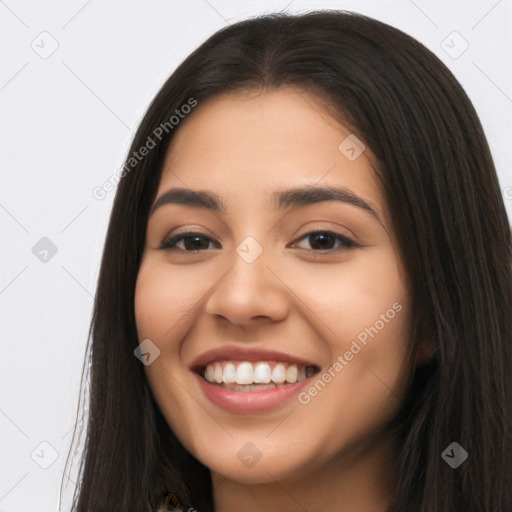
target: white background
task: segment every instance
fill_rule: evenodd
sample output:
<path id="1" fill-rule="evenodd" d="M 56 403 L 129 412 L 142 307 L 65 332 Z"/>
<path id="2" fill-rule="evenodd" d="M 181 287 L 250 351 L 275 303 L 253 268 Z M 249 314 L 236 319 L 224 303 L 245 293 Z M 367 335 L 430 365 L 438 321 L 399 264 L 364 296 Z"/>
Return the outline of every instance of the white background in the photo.
<path id="1" fill-rule="evenodd" d="M 0 220 L 2 232 L 0 295 L 2 357 L 0 364 L 0 512 L 58 511 L 59 491 L 75 418 L 84 353 L 104 237 L 114 192 L 101 201 L 94 198 L 91 190 L 105 182 L 122 164 L 133 135 L 151 99 L 176 66 L 196 47 L 219 28 L 252 15 L 281 10 L 297 12 L 321 8 L 342 8 L 367 14 L 399 28 L 420 40 L 446 63 L 465 88 L 482 120 L 495 160 L 508 212 L 512 219 L 512 69 L 512 0 L 472 1 L 280 1 L 200 0 L 178 1 L 90 1 L 29 2 L 0 0 L 1 67 L 0 72 L 0 170 L 3 178 L 0 193 Z M 50 238 L 58 252 L 46 262 L 40 261 L 31 250 L 42 237 Z M 69 499 L 77 475 L 71 473 L 65 495 Z M 452 58 L 463 48 L 464 39 L 470 47 L 457 58 Z M 69 503 L 63 502 L 62 510 L 69 510 Z M 58 44 L 51 56 L 44 55 Z"/>

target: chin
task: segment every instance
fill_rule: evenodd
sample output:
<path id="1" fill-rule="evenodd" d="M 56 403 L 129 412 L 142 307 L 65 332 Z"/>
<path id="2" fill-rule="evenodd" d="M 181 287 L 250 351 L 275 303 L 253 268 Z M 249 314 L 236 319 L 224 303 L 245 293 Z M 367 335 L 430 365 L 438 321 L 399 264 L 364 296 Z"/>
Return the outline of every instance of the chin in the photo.
<path id="1" fill-rule="evenodd" d="M 233 447 L 234 443 L 224 450 L 208 451 L 195 455 L 211 472 L 235 482 L 242 484 L 260 484 L 271 483 L 299 476 L 313 471 L 319 463 L 318 450 L 316 457 L 313 450 L 311 453 L 291 452 L 290 447 L 280 440 L 278 448 L 267 439 L 266 444 L 262 441 L 255 440 L 254 444 L 249 441 L 237 442 L 235 450 Z M 260 451 L 256 446 L 257 443 L 262 447 Z"/>

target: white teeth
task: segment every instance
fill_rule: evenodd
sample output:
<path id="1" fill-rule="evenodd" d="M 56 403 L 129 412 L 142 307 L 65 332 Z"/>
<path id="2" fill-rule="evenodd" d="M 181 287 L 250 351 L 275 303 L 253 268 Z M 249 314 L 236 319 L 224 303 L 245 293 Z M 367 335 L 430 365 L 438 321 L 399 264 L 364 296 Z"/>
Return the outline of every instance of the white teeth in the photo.
<path id="1" fill-rule="evenodd" d="M 253 368 L 251 363 L 247 362 L 240 363 L 236 371 L 236 375 L 235 379 L 237 384 L 253 384 Z"/>
<path id="2" fill-rule="evenodd" d="M 285 368 L 283 364 L 279 363 L 280 364 L 277 364 L 272 372 L 272 381 L 276 383 L 281 383 L 285 382 Z"/>
<path id="3" fill-rule="evenodd" d="M 210 382 L 213 382 L 214 380 L 214 366 L 212 365 L 208 365 L 206 368 L 205 375 L 205 379 Z"/>
<path id="4" fill-rule="evenodd" d="M 224 382 L 223 381 L 223 372 L 221 364 L 218 362 L 217 361 L 214 365 L 214 378 L 215 382 L 220 383 Z"/>
<path id="5" fill-rule="evenodd" d="M 223 378 L 224 383 L 235 383 L 236 381 L 235 367 L 233 363 L 227 363 L 224 369 Z"/>
<path id="6" fill-rule="evenodd" d="M 222 385 L 238 391 L 247 390 L 253 390 L 250 385 L 256 385 L 253 389 L 266 389 L 265 384 L 267 384 L 271 387 L 281 384 L 291 384 L 302 381 L 316 372 L 313 367 L 285 363 L 251 362 L 246 361 L 242 362 L 235 361 L 222 363 L 217 361 L 206 366 L 204 373 L 204 378 L 209 382 Z M 275 367 L 271 368 L 275 363 Z"/>
<path id="7" fill-rule="evenodd" d="M 297 377 L 298 373 L 297 366 L 295 365 L 290 365 L 286 370 L 285 374 L 286 378 L 286 382 L 290 383 L 294 383 L 297 382 Z"/>
<path id="8" fill-rule="evenodd" d="M 254 369 L 254 383 L 271 383 L 271 372 L 270 367 L 267 363 L 261 362 L 256 365 Z"/>

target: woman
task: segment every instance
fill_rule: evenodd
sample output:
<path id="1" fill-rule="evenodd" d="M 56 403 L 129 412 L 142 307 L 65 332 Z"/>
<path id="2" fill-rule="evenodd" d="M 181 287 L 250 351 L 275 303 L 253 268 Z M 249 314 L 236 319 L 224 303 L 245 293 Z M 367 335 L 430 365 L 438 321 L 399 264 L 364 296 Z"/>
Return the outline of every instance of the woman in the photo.
<path id="1" fill-rule="evenodd" d="M 509 226 L 493 162 L 479 120 L 466 94 L 445 66 L 428 50 L 401 31 L 361 15 L 331 11 L 299 15 L 269 15 L 234 24 L 213 35 L 181 64 L 154 99 L 135 136 L 119 183 L 106 239 L 91 328 L 89 421 L 76 511 L 125 510 L 227 510 L 446 511 L 511 511 L 511 383 L 512 283 Z"/>

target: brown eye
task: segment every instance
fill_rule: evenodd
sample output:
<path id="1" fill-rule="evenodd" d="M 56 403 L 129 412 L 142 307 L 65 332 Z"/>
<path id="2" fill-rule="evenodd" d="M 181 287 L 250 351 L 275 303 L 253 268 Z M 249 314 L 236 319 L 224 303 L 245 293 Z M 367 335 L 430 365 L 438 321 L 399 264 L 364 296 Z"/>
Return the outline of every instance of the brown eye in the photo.
<path id="1" fill-rule="evenodd" d="M 220 248 L 220 244 L 209 237 L 200 233 L 186 232 L 188 233 L 179 233 L 167 239 L 160 245 L 159 249 L 176 249 L 188 252 L 208 250 L 210 243 L 217 244 L 217 247 Z M 181 242 L 181 246 L 177 245 Z"/>
<path id="2" fill-rule="evenodd" d="M 343 235 L 329 231 L 313 231 L 302 236 L 299 240 L 309 240 L 309 247 L 300 246 L 296 243 L 292 244 L 292 247 L 296 247 L 308 249 L 316 251 L 330 251 L 342 249 L 349 249 L 347 248 L 358 246 L 358 244 L 349 238 Z"/>

